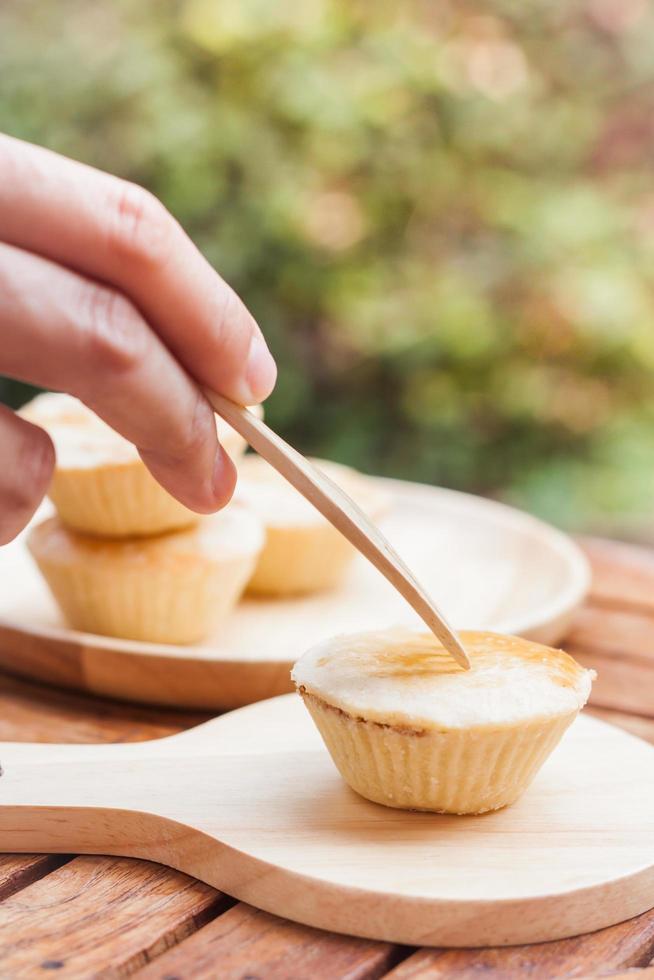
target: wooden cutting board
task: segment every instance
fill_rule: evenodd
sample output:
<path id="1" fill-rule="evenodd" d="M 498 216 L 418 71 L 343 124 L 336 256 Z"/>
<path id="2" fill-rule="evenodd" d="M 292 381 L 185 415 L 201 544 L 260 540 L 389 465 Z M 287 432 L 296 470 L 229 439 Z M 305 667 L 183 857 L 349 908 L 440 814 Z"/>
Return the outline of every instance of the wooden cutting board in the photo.
<path id="1" fill-rule="evenodd" d="M 172 737 L 146 743 L 93 746 L 0 744 L 0 847 L 3 851 L 101 853 L 148 858 L 182 870 L 260 908 L 325 929 L 415 945 L 502 945 L 550 940 L 602 928 L 654 907 L 654 747 L 626 733 L 589 717 L 580 716 L 523 798 L 511 808 L 478 817 L 456 817 L 395 811 L 365 801 L 346 787 L 336 772 L 299 698 L 291 695 L 256 704 Z"/>
<path id="2" fill-rule="evenodd" d="M 20 536 L 16 541 L 0 549 L 0 668 L 42 681 L 103 696 L 142 702 L 215 711 L 233 708 L 290 691 L 290 668 L 308 647 L 336 633 L 378 628 L 398 623 L 421 623 L 405 602 L 364 558 L 357 557 L 340 589 L 318 595 L 274 600 L 244 599 L 212 638 L 201 644 L 188 646 L 153 644 L 80 633 L 65 625 Z M 498 503 L 462 493 L 398 481 L 379 480 L 380 487 L 389 492 L 394 504 L 381 528 L 455 626 L 515 633 L 552 645 L 562 637 L 589 587 L 589 568 L 579 548 L 562 533 L 532 517 Z"/>

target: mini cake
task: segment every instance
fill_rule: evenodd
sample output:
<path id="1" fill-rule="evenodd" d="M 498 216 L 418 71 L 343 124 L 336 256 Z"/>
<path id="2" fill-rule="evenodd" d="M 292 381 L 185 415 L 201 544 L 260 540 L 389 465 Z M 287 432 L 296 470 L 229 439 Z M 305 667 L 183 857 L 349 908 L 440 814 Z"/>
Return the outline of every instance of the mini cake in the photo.
<path id="1" fill-rule="evenodd" d="M 264 460 L 250 454 L 240 461 L 237 497 L 258 514 L 266 529 L 265 544 L 247 588 L 248 593 L 266 596 L 284 596 L 324 591 L 337 585 L 356 552 L 352 545 L 297 491 L 288 483 Z M 371 479 L 346 466 L 320 460 L 312 461 L 351 497 L 374 522 L 388 509 L 389 495 Z"/>
<path id="2" fill-rule="evenodd" d="M 566 653 L 513 637 L 484 632 L 464 632 L 460 635 L 472 663 L 468 672 L 455 663 L 433 635 L 397 629 L 337 637 L 309 650 L 294 667 L 292 677 L 307 706 L 341 775 L 352 788 L 368 799 L 391 807 L 462 814 L 487 812 L 512 803 L 522 794 L 588 698 L 594 673 L 581 667 Z"/>
<path id="3" fill-rule="evenodd" d="M 47 430 L 53 439 L 57 460 L 49 495 L 61 519 L 66 525 L 84 533 L 110 537 L 124 537 L 155 534 L 191 525 L 199 520 L 199 516 L 170 495 L 151 475 L 134 446 L 107 425 L 80 401 L 65 394 L 47 393 L 37 397 L 20 411 L 23 417 Z M 231 457 L 239 456 L 246 446 L 242 438 L 222 420 L 217 419 L 218 438 Z"/>
<path id="4" fill-rule="evenodd" d="M 219 625 L 238 599 L 251 572 L 263 542 L 263 530 L 257 518 L 243 508 L 235 504 L 187 529 L 145 539 L 110 540 L 86 536 L 70 531 L 56 518 L 50 518 L 31 530 L 27 545 L 71 627 L 84 631 L 150 642 L 184 644 L 201 640 Z"/>

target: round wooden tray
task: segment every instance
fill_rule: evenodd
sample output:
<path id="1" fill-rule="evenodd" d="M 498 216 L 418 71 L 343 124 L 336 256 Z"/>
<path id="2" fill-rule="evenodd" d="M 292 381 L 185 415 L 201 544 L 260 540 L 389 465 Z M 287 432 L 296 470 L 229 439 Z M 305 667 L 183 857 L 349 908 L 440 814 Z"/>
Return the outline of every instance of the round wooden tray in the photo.
<path id="1" fill-rule="evenodd" d="M 203 645 L 185 647 L 144 643 L 77 632 L 66 627 L 25 547 L 22 536 L 0 551 L 0 668 L 54 684 L 121 699 L 191 708 L 228 709 L 290 691 L 290 665 L 313 643 L 339 632 L 419 622 L 404 601 L 364 559 L 357 558 L 341 588 L 323 595 L 287 600 L 243 600 L 218 634 Z M 590 577 L 586 558 L 568 537 L 534 518 L 497 503 L 461 493 L 400 481 L 382 480 L 395 503 L 381 527 L 456 627 L 493 629 L 551 643 L 561 638 L 588 590 Z"/>

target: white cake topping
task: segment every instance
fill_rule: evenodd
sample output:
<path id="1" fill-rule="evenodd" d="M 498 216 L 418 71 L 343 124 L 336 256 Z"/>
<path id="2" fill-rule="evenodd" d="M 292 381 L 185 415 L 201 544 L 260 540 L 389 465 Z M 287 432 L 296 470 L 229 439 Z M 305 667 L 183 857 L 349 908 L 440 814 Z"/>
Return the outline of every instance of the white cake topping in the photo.
<path id="1" fill-rule="evenodd" d="M 460 634 L 471 660 L 471 669 L 464 672 L 431 634 L 399 628 L 386 631 L 363 633 L 336 637 L 309 650 L 293 668 L 292 677 L 297 686 L 353 716 L 385 724 L 416 729 L 439 729 L 504 726 L 577 711 L 587 701 L 595 672 L 583 668 L 564 652 L 516 638 L 481 632 L 464 632 Z"/>
<path id="2" fill-rule="evenodd" d="M 90 468 L 101 465 L 128 462 L 138 459 L 138 453 L 135 447 L 112 429 L 80 401 L 69 395 L 58 393 L 45 393 L 37 397 L 21 409 L 20 414 L 29 421 L 41 426 L 49 433 L 55 446 L 58 467 L 66 469 Z"/>
<path id="3" fill-rule="evenodd" d="M 238 462 L 239 480 L 236 493 L 237 498 L 255 511 L 267 527 L 286 527 L 307 526 L 326 523 L 325 517 L 311 504 L 268 463 L 257 455 L 249 455 Z M 373 480 L 347 466 L 314 458 L 313 463 L 338 485 L 374 520 L 383 514 L 387 509 L 389 497 Z"/>
<path id="4" fill-rule="evenodd" d="M 201 556 L 212 561 L 227 561 L 244 555 L 257 554 L 263 545 L 264 531 L 259 519 L 244 507 L 231 503 L 227 507 L 215 514 L 203 518 L 194 526 L 162 535 L 141 538 L 109 539 L 74 533 L 61 523 L 57 517 L 52 517 L 32 529 L 29 545 L 43 558 L 53 562 L 68 563 L 82 557 L 96 562 L 113 561 L 117 558 L 143 564 L 176 558 L 183 562 L 188 555 L 194 560 Z"/>
<path id="5" fill-rule="evenodd" d="M 45 429 L 50 435 L 55 446 L 58 469 L 80 469 L 134 462 L 140 459 L 135 446 L 109 426 L 81 401 L 69 395 L 60 393 L 45 393 L 38 396 L 20 410 L 21 416 Z M 243 440 L 225 421 L 216 417 L 218 438 L 228 453 L 239 451 L 243 448 Z M 250 410 L 261 417 L 262 411 L 259 405 Z"/>

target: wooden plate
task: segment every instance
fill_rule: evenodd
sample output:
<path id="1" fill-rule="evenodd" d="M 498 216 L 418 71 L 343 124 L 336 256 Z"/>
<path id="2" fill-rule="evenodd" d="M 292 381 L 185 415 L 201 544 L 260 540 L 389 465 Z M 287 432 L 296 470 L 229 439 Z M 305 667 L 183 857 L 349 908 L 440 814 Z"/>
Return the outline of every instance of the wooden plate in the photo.
<path id="1" fill-rule="evenodd" d="M 290 691 L 289 667 L 311 644 L 336 633 L 419 621 L 402 599 L 364 559 L 357 558 L 341 589 L 324 595 L 288 600 L 248 600 L 241 602 L 220 634 L 202 646 L 170 646 L 115 639 L 77 632 L 66 628 L 21 539 L 0 550 L 0 667 L 29 677 L 101 695 L 142 702 L 193 708 L 228 709 Z M 395 499 L 392 510 L 381 527 L 456 626 L 516 633 L 550 644 L 560 639 L 588 589 L 590 575 L 585 557 L 566 536 L 534 518 L 497 503 L 452 491 L 398 481 L 382 480 Z"/>
<path id="2" fill-rule="evenodd" d="M 102 853 L 148 858 L 182 870 L 242 900 L 279 915 L 325 929 L 413 945 L 467 946 L 543 942 L 602 928 L 639 914 L 654 905 L 654 783 L 654 748 L 631 735 L 589 717 L 579 717 L 523 797 L 511 807 L 481 816 L 459 817 L 391 810 L 359 798 L 340 778 L 299 698 L 290 695 L 249 706 L 179 735 L 153 742 L 96 746 L 0 744 L 0 847 L 3 851 Z"/>

